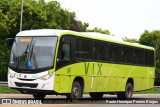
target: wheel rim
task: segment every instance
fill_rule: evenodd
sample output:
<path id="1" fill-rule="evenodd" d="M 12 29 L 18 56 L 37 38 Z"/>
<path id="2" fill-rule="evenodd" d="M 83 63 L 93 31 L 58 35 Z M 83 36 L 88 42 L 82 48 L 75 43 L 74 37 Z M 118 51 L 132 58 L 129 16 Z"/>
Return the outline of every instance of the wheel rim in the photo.
<path id="1" fill-rule="evenodd" d="M 73 87 L 73 94 L 74 98 L 78 98 L 79 96 L 80 91 L 78 87 Z"/>

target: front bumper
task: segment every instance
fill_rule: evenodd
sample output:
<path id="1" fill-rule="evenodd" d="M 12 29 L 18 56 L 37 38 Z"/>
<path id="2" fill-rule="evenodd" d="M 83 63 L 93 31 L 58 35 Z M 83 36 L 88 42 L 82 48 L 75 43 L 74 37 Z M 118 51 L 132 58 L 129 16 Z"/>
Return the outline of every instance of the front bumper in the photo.
<path id="1" fill-rule="evenodd" d="M 45 80 L 40 79 L 40 77 L 45 75 L 48 74 L 48 71 L 40 72 L 42 73 L 32 74 L 16 73 L 16 72 L 10 69 L 9 68 L 8 79 L 8 86 L 11 88 L 29 90 L 44 90 L 53 91 L 54 85 L 54 79 L 55 73 L 53 73 L 53 74 L 49 79 Z M 12 73 L 13 77 L 9 75 L 11 75 Z"/>

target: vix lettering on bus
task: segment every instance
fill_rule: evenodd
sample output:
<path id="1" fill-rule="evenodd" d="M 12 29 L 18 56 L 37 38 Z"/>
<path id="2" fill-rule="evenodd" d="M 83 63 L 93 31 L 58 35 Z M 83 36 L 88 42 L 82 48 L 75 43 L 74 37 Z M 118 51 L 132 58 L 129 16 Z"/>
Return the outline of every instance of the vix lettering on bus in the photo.
<path id="1" fill-rule="evenodd" d="M 84 63 L 85 73 L 87 76 L 89 69 L 89 65 L 91 64 L 87 63 Z M 103 65 L 98 63 L 98 68 L 97 75 L 102 75 L 102 71 L 101 70 L 102 66 Z M 95 70 L 94 64 L 93 62 L 92 75 L 94 75 L 94 70 L 95 72 L 94 68 Z"/>

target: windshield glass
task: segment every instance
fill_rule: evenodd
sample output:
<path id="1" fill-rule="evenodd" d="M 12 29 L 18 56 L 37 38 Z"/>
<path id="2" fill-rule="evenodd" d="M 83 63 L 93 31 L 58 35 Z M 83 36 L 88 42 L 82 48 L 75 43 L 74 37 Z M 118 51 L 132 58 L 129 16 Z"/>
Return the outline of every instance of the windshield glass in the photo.
<path id="1" fill-rule="evenodd" d="M 49 67 L 53 67 L 53 63 L 55 51 L 57 39 L 57 37 L 16 37 L 11 51 L 10 61 L 9 66 L 13 68 L 27 70 L 32 70 L 44 68 Z"/>

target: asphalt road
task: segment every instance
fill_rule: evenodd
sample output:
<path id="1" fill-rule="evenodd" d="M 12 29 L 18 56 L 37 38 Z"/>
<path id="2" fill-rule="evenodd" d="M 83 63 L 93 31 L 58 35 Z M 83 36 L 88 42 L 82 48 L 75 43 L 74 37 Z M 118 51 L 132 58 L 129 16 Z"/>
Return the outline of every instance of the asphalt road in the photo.
<path id="1" fill-rule="evenodd" d="M 37 101 L 31 96 L 33 95 L 19 94 L 1 94 L 0 92 L 0 103 L 2 103 L 2 100 L 6 100 L 6 99 L 12 102 L 12 106 L 11 104 L 0 104 L 0 107 L 54 107 L 52 106 L 56 107 L 60 106 L 61 107 L 76 107 L 74 106 L 81 107 L 107 107 L 105 106 L 114 107 L 130 107 L 128 106 L 137 107 L 149 107 L 153 106 L 154 107 L 159 107 L 160 105 L 160 94 L 134 94 L 132 100 L 119 100 L 116 95 L 105 95 L 102 100 L 96 100 L 96 101 L 91 99 L 89 95 L 83 95 L 83 99 L 71 101 L 69 100 L 67 100 L 65 96 L 60 96 L 50 95 L 46 96 L 45 100 L 41 101 Z M 39 104 L 39 103 L 43 103 L 44 104 Z"/>
<path id="2" fill-rule="evenodd" d="M 0 93 L 0 98 L 29 98 L 33 99 L 33 96 L 32 95 L 24 94 L 10 94 Z M 160 98 L 160 94 L 133 94 L 132 98 Z M 66 99 L 66 96 L 56 95 L 58 96 L 54 95 L 48 95 L 44 98 L 48 99 L 49 98 L 54 98 L 52 99 L 56 98 L 57 99 L 58 98 L 62 99 Z M 116 95 L 112 95 L 106 94 L 102 97 L 105 99 L 106 98 L 111 98 L 115 99 L 118 97 Z M 84 93 L 83 98 L 89 98 L 91 97 L 87 94 L 85 94 Z"/>

